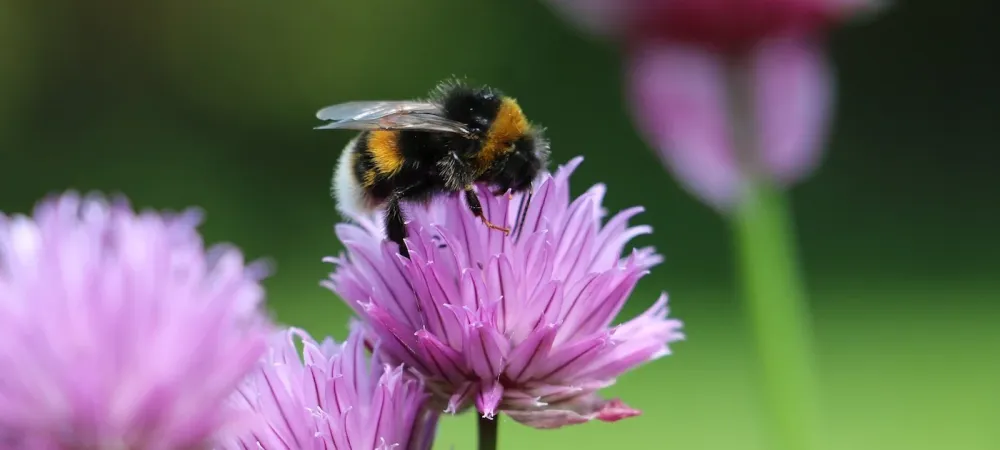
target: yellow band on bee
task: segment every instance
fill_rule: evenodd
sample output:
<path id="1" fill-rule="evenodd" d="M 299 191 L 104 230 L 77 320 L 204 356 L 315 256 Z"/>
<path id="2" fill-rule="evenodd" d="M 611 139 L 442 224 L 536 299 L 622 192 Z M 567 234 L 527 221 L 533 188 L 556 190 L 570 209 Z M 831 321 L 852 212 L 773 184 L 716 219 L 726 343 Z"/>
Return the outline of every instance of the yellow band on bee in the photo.
<path id="1" fill-rule="evenodd" d="M 364 174 L 364 179 L 362 180 L 362 184 L 365 188 L 369 188 L 374 186 L 377 176 L 376 170 L 368 169 Z"/>
<path id="2" fill-rule="evenodd" d="M 479 157 L 479 163 L 481 170 L 485 170 L 497 158 L 510 151 L 510 145 L 516 140 L 522 137 L 529 130 L 530 126 L 520 107 L 514 98 L 504 97 L 495 118 L 490 127 Z"/>
<path id="3" fill-rule="evenodd" d="M 369 138 L 368 145 L 369 150 L 372 156 L 376 171 L 383 176 L 391 176 L 400 170 L 403 165 L 403 156 L 398 146 L 398 131 L 372 131 Z"/>

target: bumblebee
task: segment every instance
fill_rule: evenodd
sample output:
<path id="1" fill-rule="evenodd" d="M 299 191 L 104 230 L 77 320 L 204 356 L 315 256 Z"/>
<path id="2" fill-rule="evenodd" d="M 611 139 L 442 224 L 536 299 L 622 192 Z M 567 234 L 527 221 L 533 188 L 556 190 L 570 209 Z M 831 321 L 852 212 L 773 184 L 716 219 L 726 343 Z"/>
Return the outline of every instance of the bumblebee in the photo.
<path id="1" fill-rule="evenodd" d="M 379 101 L 356 101 L 329 106 L 317 111 L 317 119 L 331 122 L 315 129 L 342 129 L 361 130 L 360 134 L 347 144 L 340 157 L 334 173 L 332 190 L 340 212 L 346 216 L 371 212 L 384 206 L 387 238 L 398 244 L 401 255 L 409 257 L 403 240 L 406 236 L 405 219 L 401 203 L 427 203 L 436 196 L 453 193 L 463 195 L 470 210 L 488 228 L 510 234 L 511 229 L 504 224 L 494 224 L 486 217 L 474 186 L 478 183 L 486 184 L 493 195 L 525 192 L 513 226 L 516 232 L 530 204 L 532 181 L 548 166 L 549 144 L 541 128 L 529 122 L 516 100 L 489 86 L 472 87 L 456 80 L 444 81 L 433 89 L 427 100 Z"/>

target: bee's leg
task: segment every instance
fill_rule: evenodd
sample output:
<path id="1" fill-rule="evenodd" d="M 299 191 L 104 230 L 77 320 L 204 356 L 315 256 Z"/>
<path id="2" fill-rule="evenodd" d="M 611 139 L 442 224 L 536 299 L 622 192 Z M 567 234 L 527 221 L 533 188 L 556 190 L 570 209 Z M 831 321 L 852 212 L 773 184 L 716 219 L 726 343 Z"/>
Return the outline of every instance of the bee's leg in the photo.
<path id="1" fill-rule="evenodd" d="M 397 196 L 392 196 L 387 200 L 386 217 L 386 225 L 387 237 L 398 245 L 400 254 L 405 257 L 409 258 L 409 253 L 404 241 L 406 234 L 405 218 L 401 208 L 400 201 Z"/>
<path id="2" fill-rule="evenodd" d="M 525 195 L 522 196 L 520 204 L 517 211 L 516 220 L 514 226 L 514 231 L 515 239 L 519 239 L 524 227 L 528 212 L 530 208 L 530 204 L 533 196 L 533 188 L 530 184 Z"/>
<path id="3" fill-rule="evenodd" d="M 483 222 L 488 228 L 496 230 L 502 231 L 506 234 L 510 234 L 510 228 L 499 226 L 489 221 L 483 213 L 482 206 L 478 198 L 478 196 L 474 188 L 470 186 L 464 190 L 467 203 L 473 214 Z"/>

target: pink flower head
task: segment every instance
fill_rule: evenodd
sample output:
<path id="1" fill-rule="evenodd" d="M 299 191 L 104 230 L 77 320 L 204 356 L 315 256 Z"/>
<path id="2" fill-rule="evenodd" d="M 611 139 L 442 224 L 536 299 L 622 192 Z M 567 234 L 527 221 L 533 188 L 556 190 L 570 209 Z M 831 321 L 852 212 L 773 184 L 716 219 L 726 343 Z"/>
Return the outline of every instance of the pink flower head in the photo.
<path id="1" fill-rule="evenodd" d="M 430 450 L 439 414 L 426 409 L 427 396 L 421 383 L 404 372 L 402 367 L 384 364 L 376 348 L 369 367 L 365 353 L 363 331 L 360 327 L 353 327 L 344 344 L 337 344 L 329 337 L 319 344 L 303 330 L 291 328 L 274 334 L 269 351 L 233 399 L 238 408 L 252 411 L 256 419 L 252 429 L 222 443 L 224 449 L 297 450 Z M 296 346 L 296 338 L 301 341 L 303 350 L 301 359 Z"/>
<path id="2" fill-rule="evenodd" d="M 262 311 L 261 270 L 246 267 L 238 249 L 220 247 L 206 253 L 196 228 L 201 219 L 192 212 L 170 217 L 152 212 L 134 213 L 125 201 L 110 203 L 99 197 L 82 198 L 70 193 L 39 203 L 32 217 L 0 215 L 0 447 L 24 449 L 152 449 L 205 448 L 213 434 L 237 418 L 225 402 L 264 351 L 270 321 Z"/>
<path id="3" fill-rule="evenodd" d="M 821 42 L 825 31 L 836 23 L 873 4 L 873 0 L 547 0 L 586 29 L 612 37 L 627 50 L 628 89 L 635 119 L 644 136 L 658 149 L 663 160 L 688 189 L 708 203 L 725 209 L 739 200 L 743 185 L 752 178 L 761 177 L 788 184 L 801 180 L 812 172 L 820 160 L 829 120 L 835 82 Z"/>
<path id="4" fill-rule="evenodd" d="M 499 411 L 532 427 L 552 428 L 594 420 L 612 421 L 640 414 L 618 400 L 604 401 L 595 392 L 614 383 L 617 376 L 639 365 L 669 354 L 667 344 L 682 338 L 680 321 L 667 318 L 667 298 L 663 294 L 648 311 L 625 323 L 611 326 L 639 279 L 662 259 L 650 248 L 636 249 L 623 258 L 622 251 L 633 237 L 651 232 L 648 226 L 629 227 L 626 222 L 641 211 L 639 207 L 622 211 L 602 225 L 604 185 L 597 185 L 575 200 L 570 199 L 569 176 L 582 159 L 578 157 L 552 175 L 544 175 L 529 205 L 520 232 L 510 237 L 482 226 L 459 197 L 447 197 L 407 211 L 410 259 L 400 256 L 396 245 L 384 239 L 378 221 L 359 217 L 360 225 L 338 224 L 336 233 L 347 248 L 347 256 L 329 259 L 337 268 L 325 284 L 356 309 L 367 323 L 388 358 L 414 368 L 425 379 L 441 406 L 454 413 L 473 406 L 490 419 Z M 485 212 L 493 223 L 512 223 L 520 207 L 520 197 L 493 196 L 481 189 Z"/>

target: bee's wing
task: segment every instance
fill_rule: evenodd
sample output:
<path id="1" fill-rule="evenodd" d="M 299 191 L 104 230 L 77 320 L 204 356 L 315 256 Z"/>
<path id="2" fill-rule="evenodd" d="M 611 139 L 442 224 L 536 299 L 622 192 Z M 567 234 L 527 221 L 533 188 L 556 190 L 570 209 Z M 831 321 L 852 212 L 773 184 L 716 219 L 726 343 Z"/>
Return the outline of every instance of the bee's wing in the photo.
<path id="1" fill-rule="evenodd" d="M 440 107 L 432 103 L 412 101 L 357 101 L 328 106 L 318 111 L 316 115 L 318 119 L 331 122 L 315 129 L 384 130 L 418 130 L 448 132 L 469 135 L 470 131 L 464 124 L 444 117 Z"/>

